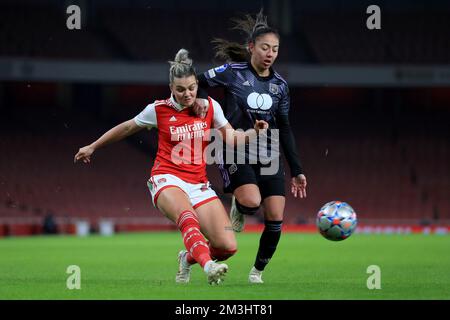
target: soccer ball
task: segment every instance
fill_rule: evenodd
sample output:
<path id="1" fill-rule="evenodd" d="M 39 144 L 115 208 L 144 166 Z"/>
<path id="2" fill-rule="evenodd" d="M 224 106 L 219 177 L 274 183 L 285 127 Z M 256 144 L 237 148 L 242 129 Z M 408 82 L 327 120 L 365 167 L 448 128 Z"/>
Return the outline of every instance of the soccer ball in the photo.
<path id="1" fill-rule="evenodd" d="M 326 203 L 320 210 L 317 215 L 316 224 L 322 236 L 329 240 L 336 241 L 340 241 L 349 237 L 354 231 L 357 225 L 357 220 L 356 213 L 350 205 L 344 202 L 336 201 L 331 201 L 333 202 Z"/>

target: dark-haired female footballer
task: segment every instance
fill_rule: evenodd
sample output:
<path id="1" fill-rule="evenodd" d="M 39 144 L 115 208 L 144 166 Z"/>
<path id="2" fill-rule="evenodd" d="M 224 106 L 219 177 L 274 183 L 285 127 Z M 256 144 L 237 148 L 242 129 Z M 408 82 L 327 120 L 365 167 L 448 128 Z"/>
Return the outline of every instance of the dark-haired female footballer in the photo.
<path id="1" fill-rule="evenodd" d="M 236 20 L 235 28 L 244 31 L 248 36 L 244 45 L 221 39 L 214 40 L 217 57 L 229 62 L 219 67 L 211 69 L 199 76 L 199 88 L 220 87 L 225 89 L 226 97 L 225 116 L 234 128 L 247 129 L 251 128 L 255 120 L 266 120 L 269 124 L 270 132 L 278 128 L 278 137 L 274 133 L 268 139 L 267 148 L 274 152 L 269 161 L 263 161 L 259 158 L 257 163 L 250 163 L 255 150 L 245 149 L 245 163 L 238 163 L 235 158 L 231 160 L 224 155 L 223 163 L 220 167 L 224 183 L 224 191 L 233 193 L 230 215 L 233 228 L 236 232 L 242 231 L 244 224 L 244 215 L 254 215 L 262 204 L 264 208 L 265 227 L 260 239 L 259 247 L 254 264 L 248 278 L 251 283 L 263 283 L 262 272 L 273 256 L 280 238 L 285 204 L 285 172 L 279 154 L 280 142 L 290 168 L 291 178 L 291 193 L 296 197 L 305 198 L 307 182 L 299 158 L 288 117 L 290 102 L 288 84 L 272 67 L 277 57 L 281 38 L 276 30 L 268 26 L 267 21 L 261 10 L 254 20 L 249 14 L 244 19 Z M 198 103 L 195 107 L 195 112 L 201 116 L 208 108 Z M 200 92 L 199 96 L 206 94 Z"/>

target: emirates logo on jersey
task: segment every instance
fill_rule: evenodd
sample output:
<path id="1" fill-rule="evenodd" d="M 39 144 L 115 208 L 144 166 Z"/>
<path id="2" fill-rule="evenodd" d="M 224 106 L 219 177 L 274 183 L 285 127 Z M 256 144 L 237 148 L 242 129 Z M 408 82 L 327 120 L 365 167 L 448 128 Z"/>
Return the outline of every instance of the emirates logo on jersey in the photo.
<path id="1" fill-rule="evenodd" d="M 201 122 L 196 122 L 192 124 L 186 124 L 182 126 L 170 126 L 169 128 L 171 135 L 172 141 L 181 141 L 189 139 L 202 138 L 206 135 L 204 131 L 207 127 L 207 123 L 203 121 Z"/>

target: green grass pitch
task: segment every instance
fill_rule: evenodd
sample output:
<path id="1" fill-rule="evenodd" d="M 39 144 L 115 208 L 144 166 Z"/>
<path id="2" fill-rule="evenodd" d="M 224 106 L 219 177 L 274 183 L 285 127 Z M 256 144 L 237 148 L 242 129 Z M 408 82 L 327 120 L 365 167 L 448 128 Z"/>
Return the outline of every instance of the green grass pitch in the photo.
<path id="1" fill-rule="evenodd" d="M 230 268 L 224 283 L 219 286 L 209 286 L 203 272 L 198 265 L 194 267 L 190 283 L 186 285 L 175 284 L 174 279 L 177 268 L 176 255 L 183 245 L 179 232 L 157 232 L 152 233 L 121 234 L 110 237 L 93 236 L 82 238 L 71 236 L 8 238 L 0 239 L 0 299 L 147 299 L 182 300 L 225 299 L 233 300 L 260 299 L 286 299 L 290 300 L 309 299 L 450 299 L 450 237 L 435 235 L 376 235 L 356 234 L 343 242 L 332 242 L 324 239 L 318 234 L 306 234 L 288 233 L 282 235 L 278 250 L 265 272 L 263 285 L 250 285 L 247 281 L 248 272 L 253 262 L 260 235 L 251 233 L 238 234 L 239 252 L 227 262 Z M 66 270 L 69 265 L 78 265 L 81 269 L 81 290 L 69 290 L 66 286 L 67 275 Z M 381 268 L 381 289 L 369 290 L 366 285 L 369 275 L 366 268 L 374 264 Z"/>

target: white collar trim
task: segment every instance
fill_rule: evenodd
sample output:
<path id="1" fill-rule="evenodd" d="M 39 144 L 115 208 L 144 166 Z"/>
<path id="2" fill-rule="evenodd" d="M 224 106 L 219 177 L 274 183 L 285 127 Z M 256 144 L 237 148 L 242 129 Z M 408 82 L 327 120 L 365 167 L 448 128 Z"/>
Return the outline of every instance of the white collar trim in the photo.
<path id="1" fill-rule="evenodd" d="M 185 107 L 178 103 L 173 96 L 173 94 L 171 94 L 170 100 L 173 107 L 175 109 L 178 111 L 182 111 L 184 109 L 189 107 Z"/>

